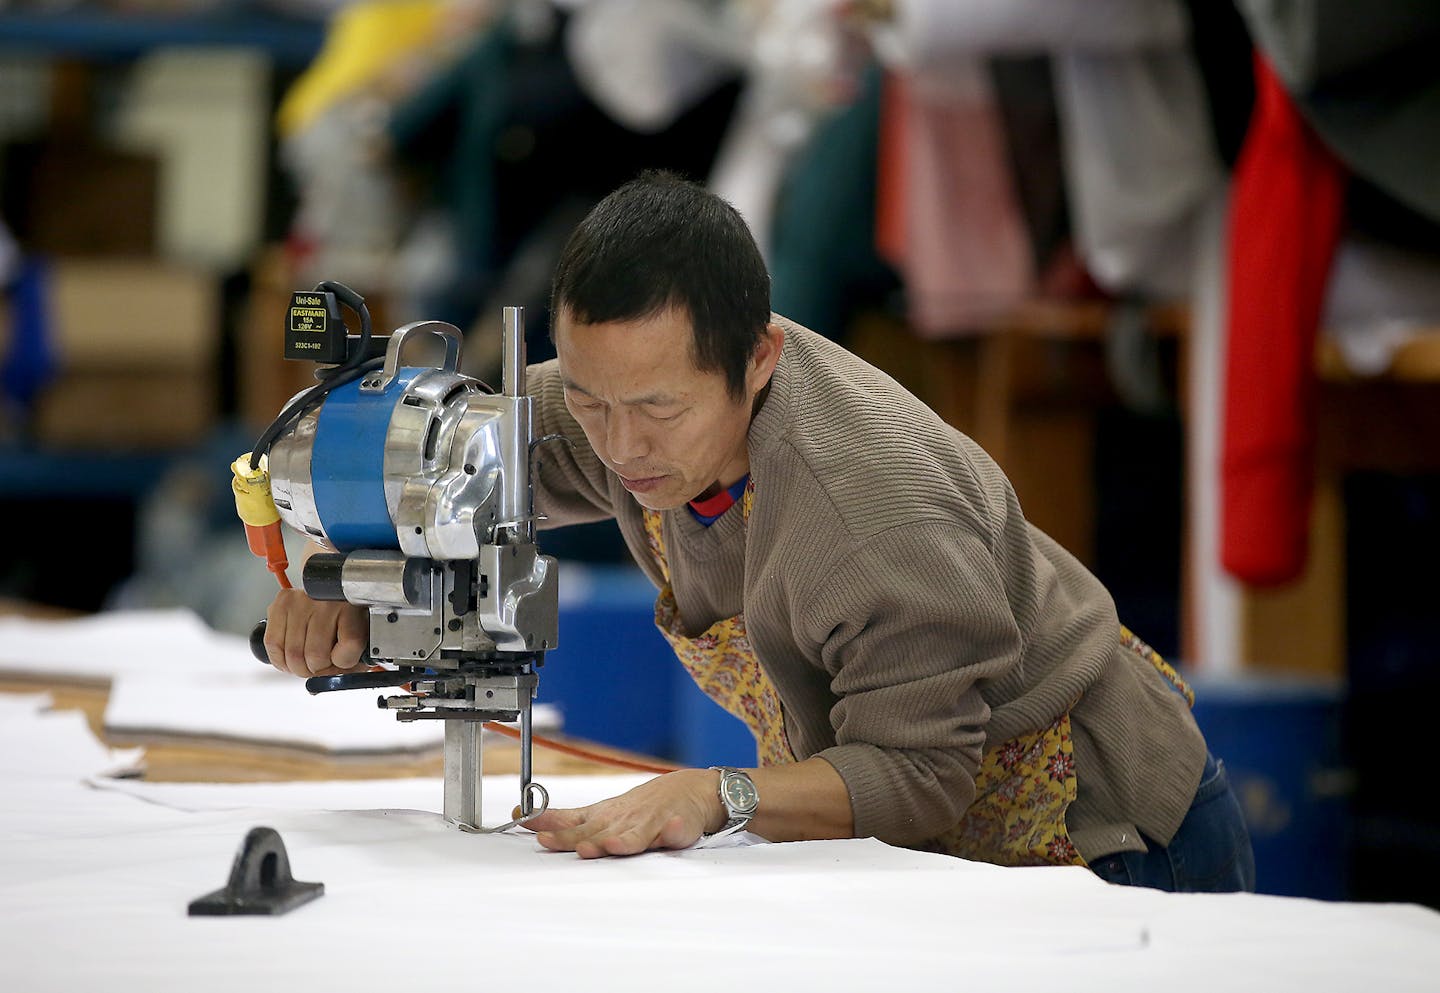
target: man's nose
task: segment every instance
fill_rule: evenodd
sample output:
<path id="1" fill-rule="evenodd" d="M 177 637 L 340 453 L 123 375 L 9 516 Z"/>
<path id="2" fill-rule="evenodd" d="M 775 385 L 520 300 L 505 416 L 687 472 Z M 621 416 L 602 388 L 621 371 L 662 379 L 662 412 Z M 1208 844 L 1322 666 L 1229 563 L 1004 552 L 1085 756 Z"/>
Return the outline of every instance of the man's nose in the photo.
<path id="1" fill-rule="evenodd" d="M 637 416 L 633 413 L 622 409 L 613 411 L 607 419 L 607 447 L 611 460 L 618 465 L 635 461 L 649 454 L 650 448 L 648 437 Z"/>

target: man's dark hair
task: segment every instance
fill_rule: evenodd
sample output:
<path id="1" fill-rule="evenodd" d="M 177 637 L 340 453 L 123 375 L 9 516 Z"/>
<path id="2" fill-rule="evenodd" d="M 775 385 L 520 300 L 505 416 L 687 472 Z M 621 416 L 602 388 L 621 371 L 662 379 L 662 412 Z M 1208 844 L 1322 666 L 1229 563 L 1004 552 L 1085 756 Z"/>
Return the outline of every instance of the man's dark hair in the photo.
<path id="1" fill-rule="evenodd" d="M 743 397 L 745 369 L 770 318 L 770 279 L 757 246 L 743 218 L 729 203 L 694 183 L 668 172 L 647 171 L 610 194 L 585 217 L 566 243 L 554 276 L 551 301 L 551 329 L 564 308 L 577 323 L 644 320 L 674 305 L 687 311 L 693 327 L 693 358 L 698 369 L 723 372 L 731 396 Z"/>

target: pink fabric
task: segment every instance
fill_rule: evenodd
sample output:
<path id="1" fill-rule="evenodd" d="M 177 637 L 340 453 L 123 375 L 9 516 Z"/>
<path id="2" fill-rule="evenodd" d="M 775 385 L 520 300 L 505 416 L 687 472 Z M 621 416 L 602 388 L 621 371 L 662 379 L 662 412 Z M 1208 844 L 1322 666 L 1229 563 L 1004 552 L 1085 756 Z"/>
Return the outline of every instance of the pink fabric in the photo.
<path id="1" fill-rule="evenodd" d="M 981 63 L 973 61 L 944 72 L 909 78 L 887 76 L 882 107 L 880 176 L 877 212 L 877 249 L 902 274 L 909 301 L 909 319 L 916 332 L 927 337 L 955 336 L 976 330 L 1036 292 L 1036 280 L 1027 230 L 1012 178 L 1003 125 Z"/>

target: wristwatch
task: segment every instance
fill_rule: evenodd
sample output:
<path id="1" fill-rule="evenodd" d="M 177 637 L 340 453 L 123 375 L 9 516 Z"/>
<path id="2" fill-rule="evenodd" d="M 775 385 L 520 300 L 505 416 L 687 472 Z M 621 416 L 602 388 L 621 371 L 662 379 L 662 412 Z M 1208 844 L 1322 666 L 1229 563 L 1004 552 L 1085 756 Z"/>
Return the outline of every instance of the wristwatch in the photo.
<path id="1" fill-rule="evenodd" d="M 758 807 L 758 792 L 750 776 L 742 770 L 728 767 L 709 767 L 714 771 L 718 771 L 720 775 L 718 796 L 727 813 L 727 821 L 719 831 L 701 837 L 699 844 L 704 845 L 739 832 L 749 824 Z"/>

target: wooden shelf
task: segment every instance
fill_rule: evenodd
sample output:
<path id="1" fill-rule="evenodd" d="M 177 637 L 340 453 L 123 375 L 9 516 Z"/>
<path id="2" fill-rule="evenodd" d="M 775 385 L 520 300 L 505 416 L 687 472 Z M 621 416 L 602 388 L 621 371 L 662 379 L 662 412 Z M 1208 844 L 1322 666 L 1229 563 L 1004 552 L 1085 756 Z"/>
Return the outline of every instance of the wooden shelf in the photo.
<path id="1" fill-rule="evenodd" d="M 1407 341 L 1397 348 L 1387 369 L 1377 376 L 1363 376 L 1349 369 L 1338 346 L 1328 339 L 1322 337 L 1317 348 L 1317 369 L 1322 379 L 1333 382 L 1344 383 L 1387 381 L 1410 383 L 1440 383 L 1440 329 L 1432 333 Z"/>

